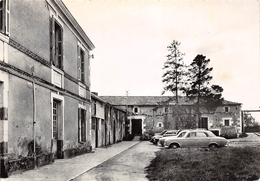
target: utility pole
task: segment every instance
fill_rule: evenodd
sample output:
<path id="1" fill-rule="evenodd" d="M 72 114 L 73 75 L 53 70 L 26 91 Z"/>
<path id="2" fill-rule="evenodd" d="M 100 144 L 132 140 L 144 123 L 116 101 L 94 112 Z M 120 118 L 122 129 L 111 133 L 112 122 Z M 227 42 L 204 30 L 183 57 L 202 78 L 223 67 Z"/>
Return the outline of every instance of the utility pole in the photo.
<path id="1" fill-rule="evenodd" d="M 36 130 L 35 125 L 36 127 L 35 123 L 36 125 L 36 103 L 35 88 L 34 70 L 34 66 L 32 66 L 31 69 L 32 74 L 33 92 L 33 152 L 34 164 L 34 168 L 36 168 L 36 139 L 35 141 L 36 137 Z"/>

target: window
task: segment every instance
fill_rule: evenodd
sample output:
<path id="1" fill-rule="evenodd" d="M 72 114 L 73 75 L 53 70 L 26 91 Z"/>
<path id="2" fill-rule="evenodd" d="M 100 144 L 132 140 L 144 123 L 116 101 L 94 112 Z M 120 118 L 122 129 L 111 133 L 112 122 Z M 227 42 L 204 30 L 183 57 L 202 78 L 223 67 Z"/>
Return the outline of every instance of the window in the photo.
<path id="1" fill-rule="evenodd" d="M 92 130 L 95 130 L 96 128 L 96 118 L 92 117 Z"/>
<path id="2" fill-rule="evenodd" d="M 134 113 L 138 113 L 138 108 L 136 106 L 134 109 Z"/>
<path id="3" fill-rule="evenodd" d="M 58 103 L 57 101 L 53 101 L 53 137 L 54 139 L 58 139 L 58 122 L 57 124 L 58 120 Z"/>
<path id="4" fill-rule="evenodd" d="M 227 114 L 229 111 L 229 107 L 225 107 L 224 109 Z"/>
<path id="5" fill-rule="evenodd" d="M 78 135 L 79 139 L 78 137 L 79 142 L 85 142 L 86 140 L 86 110 L 81 108 L 79 108 L 78 111 L 78 126 L 79 132 L 78 130 Z"/>
<path id="6" fill-rule="evenodd" d="M 78 79 L 81 83 L 85 83 L 86 70 L 85 65 L 85 50 L 83 48 L 82 49 L 80 45 L 77 46 L 78 62 Z"/>
<path id="7" fill-rule="evenodd" d="M 58 21 L 56 20 L 55 20 L 54 16 L 52 16 L 51 21 L 50 41 L 50 46 L 51 44 L 50 51 L 50 57 L 52 64 L 56 67 L 60 69 L 63 69 L 63 31 L 62 27 Z"/>
<path id="8" fill-rule="evenodd" d="M 230 124 L 229 119 L 225 119 L 224 122 L 225 127 L 226 126 L 230 126 Z"/>
<path id="9" fill-rule="evenodd" d="M 162 123 L 160 123 L 159 122 L 158 127 L 162 127 Z"/>
<path id="10" fill-rule="evenodd" d="M 187 137 L 191 137 L 192 138 L 196 137 L 196 132 L 190 132 L 187 136 Z"/>
<path id="11" fill-rule="evenodd" d="M 186 133 L 187 132 L 182 132 L 177 136 L 179 137 L 183 137 Z"/>
<path id="12" fill-rule="evenodd" d="M 202 132 L 197 132 L 197 137 L 207 137 L 206 133 Z"/>
<path id="13" fill-rule="evenodd" d="M 9 17 L 10 11 L 9 0 L 0 0 L 0 29 L 3 34 L 9 34 Z"/>
<path id="14" fill-rule="evenodd" d="M 96 102 L 94 102 L 93 105 L 93 114 L 95 117 L 96 113 Z"/>

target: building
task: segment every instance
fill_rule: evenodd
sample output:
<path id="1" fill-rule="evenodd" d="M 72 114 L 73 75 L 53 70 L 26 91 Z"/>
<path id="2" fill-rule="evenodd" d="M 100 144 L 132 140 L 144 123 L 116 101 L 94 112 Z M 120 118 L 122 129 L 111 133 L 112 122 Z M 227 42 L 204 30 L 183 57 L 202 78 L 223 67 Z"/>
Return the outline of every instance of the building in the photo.
<path id="1" fill-rule="evenodd" d="M 53 162 L 55 159 L 71 157 L 91 151 L 92 132 L 91 113 L 90 70 L 90 52 L 94 49 L 94 45 L 73 17 L 62 1 L 58 0 L 32 1 L 26 1 L 18 0 L 14 1 L 2 0 L 0 4 L 0 78 L 0 133 L 1 177 L 5 177 L 20 170 L 25 170 Z"/>
<path id="2" fill-rule="evenodd" d="M 128 117 L 127 132 L 130 134 L 141 135 L 148 131 L 160 132 L 165 129 L 175 129 L 198 128 L 204 128 L 212 131 L 219 136 L 221 133 L 222 127 L 235 127 L 237 131 L 241 133 L 241 127 L 242 125 L 240 117 L 241 111 L 241 103 L 238 103 L 224 100 L 221 105 L 213 109 L 209 109 L 205 107 L 201 106 L 200 111 L 200 118 L 198 122 L 196 122 L 196 107 L 194 106 L 195 100 L 191 100 L 186 97 L 179 97 L 179 106 L 176 106 L 175 98 L 166 96 L 99 96 L 104 100 L 110 103 L 111 105 L 118 106 L 128 111 Z"/>
<path id="3" fill-rule="evenodd" d="M 95 148 L 112 144 L 122 141 L 125 135 L 125 124 L 127 116 L 126 111 L 115 106 L 112 106 L 110 103 L 106 102 L 99 97 L 98 97 L 97 93 L 92 93 L 92 147 Z"/>

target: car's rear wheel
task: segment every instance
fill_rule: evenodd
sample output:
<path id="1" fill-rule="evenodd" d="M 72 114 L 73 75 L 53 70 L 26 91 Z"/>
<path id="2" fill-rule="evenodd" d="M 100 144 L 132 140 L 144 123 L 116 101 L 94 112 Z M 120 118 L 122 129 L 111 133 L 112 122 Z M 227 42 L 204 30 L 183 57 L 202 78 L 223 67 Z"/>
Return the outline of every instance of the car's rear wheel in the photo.
<path id="1" fill-rule="evenodd" d="M 218 145 L 216 144 L 211 144 L 210 143 L 209 148 L 218 148 Z"/>
<path id="2" fill-rule="evenodd" d="M 169 148 L 174 149 L 180 148 L 179 147 L 179 145 L 175 143 L 174 143 L 170 145 Z"/>

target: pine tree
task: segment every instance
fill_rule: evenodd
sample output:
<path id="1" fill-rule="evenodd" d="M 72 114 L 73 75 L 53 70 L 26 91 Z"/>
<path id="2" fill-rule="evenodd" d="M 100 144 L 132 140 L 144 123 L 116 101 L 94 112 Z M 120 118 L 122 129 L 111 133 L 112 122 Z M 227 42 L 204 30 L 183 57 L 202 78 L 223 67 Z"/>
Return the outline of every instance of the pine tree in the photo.
<path id="1" fill-rule="evenodd" d="M 164 64 L 163 69 L 165 72 L 162 77 L 162 81 L 165 85 L 164 89 L 162 93 L 163 94 L 166 92 L 170 92 L 174 94 L 174 99 L 175 97 L 176 103 L 177 119 L 176 123 L 178 124 L 179 116 L 179 111 L 181 110 L 178 105 L 179 103 L 179 95 L 183 89 L 185 73 L 185 68 L 186 66 L 184 65 L 183 58 L 184 54 L 180 52 L 179 47 L 181 43 L 175 40 L 174 39 L 170 46 L 167 47 L 168 51 L 171 52 L 167 55 L 167 59 Z M 171 100 L 172 102 L 172 98 L 169 98 L 169 100 L 165 102 L 165 107 Z M 175 128 L 178 128 L 177 124 Z"/>
<path id="2" fill-rule="evenodd" d="M 217 85 L 211 85 L 211 81 L 213 77 L 209 74 L 212 72 L 213 68 L 208 66 L 210 59 L 206 59 L 206 56 L 202 55 L 197 55 L 190 65 L 188 75 L 188 84 L 185 91 L 187 96 L 194 99 L 195 98 L 197 99 L 196 103 L 197 113 L 197 126 L 199 126 L 200 114 L 200 106 L 202 105 L 207 108 L 211 109 L 216 107 L 221 104 L 223 99 L 221 98 L 223 90 L 223 88 Z"/>
<path id="3" fill-rule="evenodd" d="M 183 88 L 183 84 L 185 73 L 184 68 L 185 70 L 185 64 L 184 66 L 183 58 L 184 54 L 180 52 L 179 47 L 181 43 L 175 40 L 174 39 L 170 46 L 167 47 L 167 48 L 170 53 L 167 55 L 167 59 L 165 63 L 163 68 L 165 71 L 165 72 L 162 77 L 163 78 L 162 82 L 166 84 L 162 93 L 163 94 L 168 91 L 173 93 L 175 95 L 176 99 L 176 103 L 178 104 L 178 96 L 180 92 Z"/>

